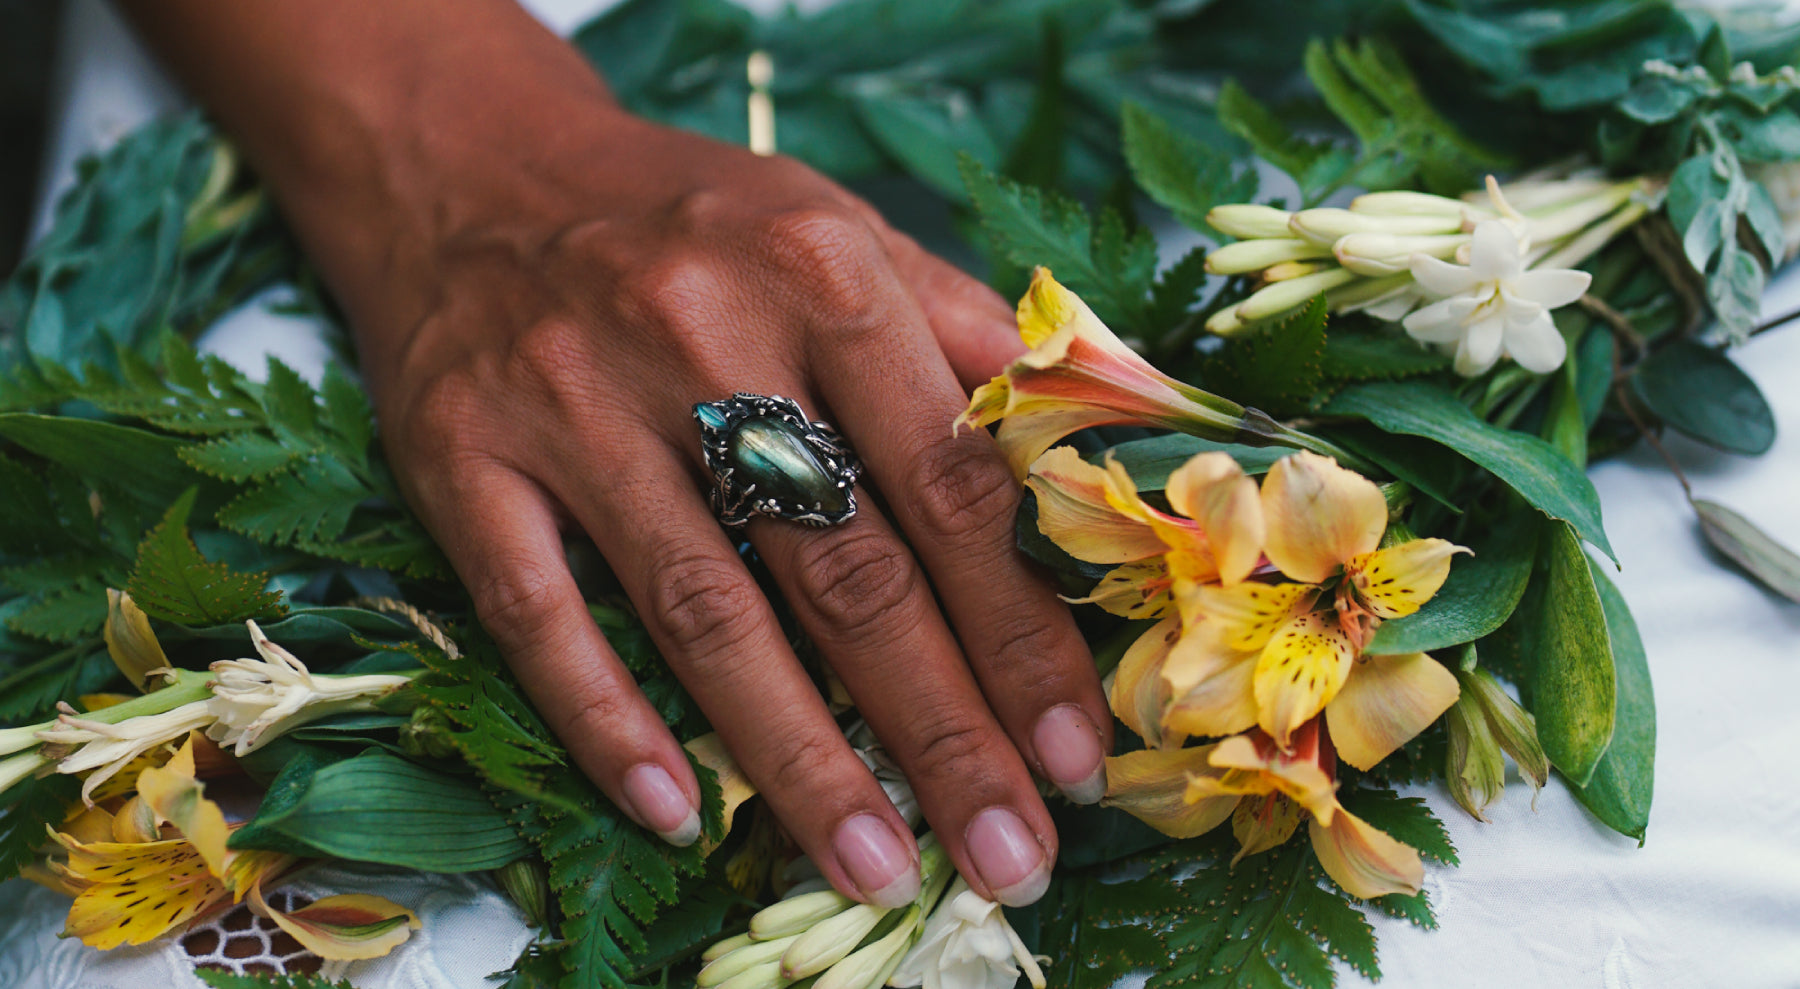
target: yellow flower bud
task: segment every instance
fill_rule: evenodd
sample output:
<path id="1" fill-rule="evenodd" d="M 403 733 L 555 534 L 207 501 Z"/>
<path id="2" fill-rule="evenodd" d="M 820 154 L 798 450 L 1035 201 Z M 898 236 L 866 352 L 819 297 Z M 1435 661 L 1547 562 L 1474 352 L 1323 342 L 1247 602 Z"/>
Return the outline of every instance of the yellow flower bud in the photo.
<path id="1" fill-rule="evenodd" d="M 856 951 L 830 968 L 814 985 L 813 989 L 874 989 L 885 983 L 899 963 L 912 942 L 919 918 L 919 907 L 913 906 L 908 909 L 898 926 L 877 941 Z"/>
<path id="2" fill-rule="evenodd" d="M 1352 212 L 1385 215 L 1451 217 L 1461 220 L 1467 205 L 1458 199 L 1410 191 L 1385 191 L 1365 194 L 1354 199 L 1349 207 Z"/>
<path id="3" fill-rule="evenodd" d="M 801 979 L 824 971 L 850 954 L 889 911 L 865 904 L 857 904 L 815 925 L 796 938 L 781 957 L 781 973 L 786 979 Z"/>
<path id="4" fill-rule="evenodd" d="M 1318 293 L 1347 283 L 1357 278 L 1357 274 L 1344 269 L 1334 267 L 1330 269 L 1274 283 L 1251 295 L 1236 307 L 1237 317 L 1246 323 L 1277 315 L 1304 303 Z"/>
<path id="5" fill-rule="evenodd" d="M 1365 214 L 1339 208 L 1315 208 L 1295 213 L 1288 224 L 1292 233 L 1322 245 L 1334 245 L 1339 238 L 1355 233 L 1384 233 L 1396 235 L 1425 235 L 1459 233 L 1461 229 L 1460 218 L 1433 216 L 1388 216 Z"/>
<path id="6" fill-rule="evenodd" d="M 703 963 L 709 963 L 734 951 L 754 943 L 754 939 L 746 932 L 714 943 L 702 952 L 700 958 Z"/>
<path id="7" fill-rule="evenodd" d="M 787 898 L 759 911 L 750 921 L 749 936 L 757 940 L 768 940 L 798 934 L 854 905 L 855 901 L 831 889 L 827 889 Z"/>
<path id="8" fill-rule="evenodd" d="M 1288 225 L 1291 213 L 1264 205 L 1248 204 L 1228 204 L 1215 207 L 1207 213 L 1206 222 L 1220 232 L 1241 239 L 1266 238 L 1286 238 L 1291 236 Z"/>
<path id="9" fill-rule="evenodd" d="M 779 961 L 786 950 L 797 940 L 797 935 L 775 940 L 754 942 L 726 953 L 712 960 L 696 976 L 695 985 L 700 989 L 724 985 L 737 977 L 758 969 L 767 968 L 772 976 L 778 978 L 780 974 Z"/>
<path id="10" fill-rule="evenodd" d="M 1457 702 L 1446 712 L 1449 740 L 1447 774 L 1453 798 L 1474 817 L 1485 820 L 1482 810 L 1502 793 L 1504 786 L 1504 764 L 1502 753 L 1512 756 L 1522 775 L 1535 789 L 1541 788 L 1548 779 L 1549 763 L 1536 736 L 1534 719 L 1483 669 L 1456 671 L 1460 692 Z"/>
<path id="11" fill-rule="evenodd" d="M 1458 248 L 1469 242 L 1469 234 L 1455 234 L 1419 236 L 1399 236 L 1382 233 L 1358 233 L 1344 236 L 1335 243 L 1333 253 L 1342 266 L 1360 274 L 1375 276 L 1384 276 L 1410 271 L 1410 257 L 1416 253 L 1441 258 L 1453 257 Z"/>
<path id="12" fill-rule="evenodd" d="M 1274 265 L 1264 270 L 1262 277 L 1266 284 L 1297 278 L 1338 267 L 1329 262 L 1289 261 Z"/>
<path id="13" fill-rule="evenodd" d="M 788 986 L 792 983 L 781 976 L 779 963 L 769 962 L 747 970 L 718 985 L 717 989 L 779 989 L 784 986 Z"/>

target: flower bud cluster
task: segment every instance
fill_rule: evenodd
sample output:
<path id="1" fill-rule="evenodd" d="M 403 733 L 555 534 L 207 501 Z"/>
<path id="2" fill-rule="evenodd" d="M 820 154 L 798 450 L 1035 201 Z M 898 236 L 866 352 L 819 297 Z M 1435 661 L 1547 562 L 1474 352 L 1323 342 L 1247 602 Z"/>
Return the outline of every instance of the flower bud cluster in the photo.
<path id="1" fill-rule="evenodd" d="M 1211 274 L 1248 276 L 1257 289 L 1240 303 L 1217 310 L 1206 322 L 1208 332 L 1231 335 L 1287 312 L 1323 292 L 1332 312 L 1366 311 L 1384 320 L 1397 320 L 1430 299 L 1411 274 L 1416 257 L 1468 265 L 1474 229 L 1483 221 L 1502 220 L 1515 236 L 1527 267 L 1569 267 L 1586 258 L 1647 212 L 1652 186 L 1643 179 L 1615 181 L 1577 174 L 1569 177 L 1529 179 L 1514 184 L 1504 196 L 1490 177 L 1487 193 L 1474 193 L 1459 199 L 1408 191 L 1375 192 L 1358 197 L 1346 208 L 1315 208 L 1291 212 L 1257 204 L 1227 204 L 1214 208 L 1206 219 L 1216 230 L 1239 239 L 1208 254 L 1205 267 Z"/>

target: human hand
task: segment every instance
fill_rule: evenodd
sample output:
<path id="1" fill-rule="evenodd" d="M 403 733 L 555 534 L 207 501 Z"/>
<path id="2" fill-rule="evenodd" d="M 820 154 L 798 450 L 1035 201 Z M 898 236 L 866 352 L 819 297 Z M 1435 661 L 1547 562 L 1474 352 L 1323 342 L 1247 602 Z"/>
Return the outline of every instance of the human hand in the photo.
<path id="1" fill-rule="evenodd" d="M 1100 798 L 1111 721 L 1090 656 L 1067 610 L 1013 548 L 1019 486 L 986 434 L 951 434 L 967 393 L 1022 349 L 1002 299 L 893 230 L 868 206 L 794 160 L 763 157 L 623 114 L 567 46 L 502 18 L 485 27 L 510 39 L 479 79 L 440 76 L 420 54 L 401 114 L 358 89 L 297 165 L 276 161 L 265 172 L 353 323 L 390 458 L 409 500 L 443 547 L 526 690 L 583 770 L 630 816 L 677 844 L 696 839 L 699 790 L 683 752 L 591 620 L 563 557 L 562 533 L 585 531 L 609 562 L 667 660 L 792 836 L 841 892 L 888 907 L 912 900 L 920 879 L 910 830 L 843 737 L 708 503 L 693 405 L 743 391 L 796 398 L 810 416 L 834 422 L 859 452 L 874 491 L 851 522 L 825 530 L 758 518 L 745 530 L 804 628 L 914 787 L 926 818 L 975 890 L 1011 905 L 1041 895 L 1058 846 L 1032 770 L 1083 802 Z M 407 4 L 367 16 L 378 29 Z"/>

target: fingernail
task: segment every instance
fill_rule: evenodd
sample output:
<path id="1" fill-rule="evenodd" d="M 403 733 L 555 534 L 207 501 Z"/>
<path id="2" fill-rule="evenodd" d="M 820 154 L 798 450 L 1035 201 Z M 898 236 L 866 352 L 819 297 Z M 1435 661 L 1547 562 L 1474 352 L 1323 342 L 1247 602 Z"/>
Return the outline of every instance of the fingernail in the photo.
<path id="1" fill-rule="evenodd" d="M 697 810 L 669 773 L 659 765 L 645 762 L 627 771 L 622 783 L 624 794 L 638 820 L 672 845 L 685 846 L 693 844 L 699 836 L 701 827 Z"/>
<path id="2" fill-rule="evenodd" d="M 911 903 L 919 894 L 921 882 L 913 852 L 888 823 L 873 814 L 862 813 L 849 818 L 839 826 L 832 840 L 833 848 L 839 862 L 871 905 L 893 910 Z"/>
<path id="3" fill-rule="evenodd" d="M 1016 813 L 1006 807 L 991 807 L 977 814 L 966 831 L 966 844 L 980 877 L 1000 903 L 1010 906 L 1025 906 L 1038 900 L 1047 889 L 1050 879 L 1050 870 L 1044 850 L 1033 833 Z"/>
<path id="4" fill-rule="evenodd" d="M 1099 732 L 1085 712 L 1075 704 L 1065 704 L 1052 709 L 1041 716 L 1033 732 L 1033 743 L 1045 775 L 1072 801 L 1078 804 L 1096 804 L 1105 793 L 1106 784 L 1103 753 Z"/>

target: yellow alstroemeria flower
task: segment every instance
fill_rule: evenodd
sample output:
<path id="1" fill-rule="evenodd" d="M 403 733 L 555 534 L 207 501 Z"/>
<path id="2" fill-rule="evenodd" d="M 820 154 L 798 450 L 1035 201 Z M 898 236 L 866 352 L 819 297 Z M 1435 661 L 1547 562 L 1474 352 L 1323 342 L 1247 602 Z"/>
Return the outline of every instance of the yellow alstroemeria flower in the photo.
<path id="1" fill-rule="evenodd" d="M 1018 476 L 1059 439 L 1089 427 L 1116 424 L 1140 424 L 1174 429 L 1226 442 L 1239 439 L 1246 426 L 1243 407 L 1184 383 L 1157 370 L 1120 340 L 1078 297 L 1056 281 L 1047 268 L 1038 267 L 1017 309 L 1018 329 L 1030 352 L 1016 359 L 998 376 L 976 390 L 970 404 L 953 426 L 978 428 L 1003 419 L 997 438 Z"/>
<path id="2" fill-rule="evenodd" d="M 1287 582 L 1195 586 L 1181 606 L 1184 616 L 1205 634 L 1184 636 L 1164 666 L 1175 693 L 1165 727 L 1196 735 L 1231 735 L 1255 724 L 1285 748 L 1292 733 L 1324 710 L 1342 757 L 1365 770 L 1433 722 L 1459 695 L 1456 678 L 1424 655 L 1363 657 L 1361 653 L 1381 621 L 1414 613 L 1435 594 L 1447 576 L 1452 556 L 1468 550 L 1442 539 L 1415 539 L 1380 548 L 1387 521 L 1386 501 L 1377 485 L 1325 457 L 1302 451 L 1275 463 L 1261 487 L 1260 500 L 1266 533 L 1262 551 Z M 1241 695 L 1215 686 L 1248 682 L 1253 696 L 1255 717 L 1250 722 Z"/>
<path id="3" fill-rule="evenodd" d="M 229 849 L 226 844 L 233 828 L 217 804 L 203 796 L 204 786 L 195 778 L 194 736 L 190 737 L 165 765 L 146 768 L 136 777 L 137 793 L 113 812 L 90 807 L 51 837 L 68 856 L 28 875 L 74 896 L 64 934 L 101 949 L 146 943 L 249 896 L 254 907 L 323 958 L 342 959 L 376 958 L 404 940 L 419 924 L 413 913 L 376 896 L 330 896 L 285 914 L 262 901 L 261 886 L 289 870 L 298 859 L 278 851 Z"/>
<path id="4" fill-rule="evenodd" d="M 1364 898 L 1397 893 L 1417 893 L 1424 874 L 1419 853 L 1345 810 L 1336 799 L 1335 754 L 1317 719 L 1292 732 L 1290 750 L 1284 752 L 1268 735 L 1256 730 L 1206 746 L 1161 752 L 1146 750 L 1108 759 L 1109 791 L 1105 801 L 1176 837 L 1195 837 L 1230 819 L 1241 848 L 1233 863 L 1286 842 L 1302 820 L 1308 820 L 1314 850 L 1326 871 L 1347 893 Z"/>
<path id="5" fill-rule="evenodd" d="M 1164 619 L 1126 652 L 1112 685 L 1111 700 L 1116 716 L 1153 746 L 1180 745 L 1180 739 L 1165 735 L 1162 719 L 1171 695 L 1162 668 L 1183 634 L 1184 622 L 1176 616 L 1175 601 L 1194 599 L 1194 588 L 1210 584 L 1237 584 L 1250 576 L 1261 560 L 1264 527 L 1256 485 L 1226 453 L 1205 453 L 1195 456 L 1168 477 L 1164 494 L 1175 514 L 1162 511 L 1141 498 L 1126 469 L 1110 459 L 1104 468 L 1085 462 L 1071 447 L 1059 447 L 1046 452 L 1032 467 L 1027 483 L 1037 497 L 1039 530 L 1074 558 L 1093 563 L 1117 564 L 1081 602 L 1094 603 L 1123 617 Z"/>

